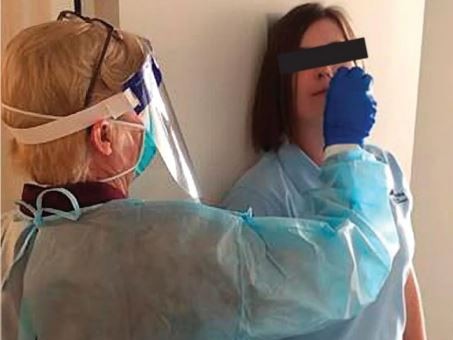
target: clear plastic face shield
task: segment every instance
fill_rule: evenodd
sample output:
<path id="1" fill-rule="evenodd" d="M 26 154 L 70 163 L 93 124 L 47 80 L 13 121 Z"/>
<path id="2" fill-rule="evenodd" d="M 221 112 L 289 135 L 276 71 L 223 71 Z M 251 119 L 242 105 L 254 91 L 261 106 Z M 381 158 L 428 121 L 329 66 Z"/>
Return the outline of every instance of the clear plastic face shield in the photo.
<path id="1" fill-rule="evenodd" d="M 109 42 L 116 32 L 112 26 L 101 20 L 78 16 L 71 12 L 64 11 L 60 14 L 59 19 L 82 20 L 94 23 L 101 23 L 108 28 L 107 38 L 85 98 L 85 109 L 67 116 L 52 116 L 21 110 L 2 103 L 3 108 L 16 113 L 49 120 L 49 122 L 38 126 L 22 129 L 6 126 L 18 143 L 27 144 L 39 144 L 49 142 L 88 128 L 97 122 L 103 120 L 109 120 L 114 123 L 133 126 L 143 130 L 143 137 L 140 155 L 134 167 L 114 176 L 116 178 L 131 172 L 135 170 L 135 175 L 140 175 L 151 162 L 157 149 L 173 179 L 192 198 L 198 202 L 200 195 L 191 160 L 163 81 L 163 77 L 152 51 L 151 44 L 147 40 L 142 41 L 146 59 L 140 69 L 129 77 L 123 85 L 123 91 L 108 98 L 92 106 L 87 107 L 92 95 L 92 91 L 100 70 Z M 119 119 L 123 114 L 135 112 L 142 124 L 129 123 Z"/>
<path id="2" fill-rule="evenodd" d="M 125 95 L 132 98 L 131 102 L 138 105 L 133 109 L 139 116 L 149 134 L 145 134 L 145 138 L 148 136 L 152 138 L 169 172 L 178 185 L 194 199 L 199 199 L 199 191 L 192 164 L 187 147 L 185 143 L 175 114 L 163 81 L 163 77 L 152 51 L 151 46 L 148 41 L 144 41 L 147 57 L 141 69 L 137 72 L 125 83 L 124 90 Z M 146 162 L 146 156 L 143 161 Z"/>

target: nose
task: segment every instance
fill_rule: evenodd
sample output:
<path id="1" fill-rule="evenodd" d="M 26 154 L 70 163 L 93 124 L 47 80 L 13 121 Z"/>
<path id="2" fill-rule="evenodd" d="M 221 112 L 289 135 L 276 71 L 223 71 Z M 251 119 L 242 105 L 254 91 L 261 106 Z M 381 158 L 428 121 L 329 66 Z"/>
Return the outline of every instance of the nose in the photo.
<path id="1" fill-rule="evenodd" d="M 330 73 L 322 72 L 318 74 L 318 78 L 322 79 L 325 78 L 332 79 L 332 75 Z"/>
<path id="2" fill-rule="evenodd" d="M 331 79 L 333 76 L 334 71 L 332 66 L 324 66 L 326 67 L 319 68 L 317 71 L 317 78 L 320 79 L 325 79 L 323 78 Z"/>

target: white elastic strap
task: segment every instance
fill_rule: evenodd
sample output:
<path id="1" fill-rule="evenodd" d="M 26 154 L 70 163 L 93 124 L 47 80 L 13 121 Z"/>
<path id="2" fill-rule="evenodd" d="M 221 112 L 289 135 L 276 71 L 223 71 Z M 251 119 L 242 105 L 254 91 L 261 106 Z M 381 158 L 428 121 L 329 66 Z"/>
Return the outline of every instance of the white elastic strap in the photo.
<path id="1" fill-rule="evenodd" d="M 122 177 L 130 173 L 135 170 L 136 165 L 134 165 L 134 166 L 122 172 L 111 177 L 106 178 L 98 180 L 96 181 L 104 183 L 109 182 Z"/>
<path id="2" fill-rule="evenodd" d="M 134 129 L 141 130 L 141 131 L 145 130 L 145 126 L 137 123 L 133 123 L 120 120 L 112 120 L 111 122 L 115 124 L 123 126 Z"/>
<path id="3" fill-rule="evenodd" d="M 24 129 L 11 127 L 5 124 L 8 129 L 18 142 L 24 144 L 39 144 L 44 143 L 58 139 L 87 128 L 91 126 L 100 120 L 111 118 L 115 119 L 125 113 L 133 111 L 137 103 L 132 95 L 126 92 L 117 94 L 89 108 L 67 116 L 51 116 L 43 115 L 31 112 L 25 111 L 2 104 L 3 107 L 11 111 L 34 117 L 48 119 L 52 119 L 53 121 L 34 127 Z"/>
<path id="4" fill-rule="evenodd" d="M 18 109 L 10 106 L 6 104 L 2 103 L 1 105 L 2 107 L 14 112 L 21 113 L 21 114 L 37 118 L 51 120 L 55 120 L 64 117 L 46 115 L 28 111 Z"/>

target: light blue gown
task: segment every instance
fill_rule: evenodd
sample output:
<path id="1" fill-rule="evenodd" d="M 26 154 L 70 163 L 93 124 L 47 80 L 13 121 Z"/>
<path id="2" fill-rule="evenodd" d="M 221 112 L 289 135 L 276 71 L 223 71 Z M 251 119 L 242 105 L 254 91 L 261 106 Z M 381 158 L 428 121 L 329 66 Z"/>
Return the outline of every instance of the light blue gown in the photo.
<path id="1" fill-rule="evenodd" d="M 389 276 L 395 256 L 400 249 L 400 242 L 388 195 L 391 181 L 389 167 L 361 149 L 330 157 L 319 173 L 320 185 L 304 195 L 305 213 L 298 214 L 299 218 L 253 217 L 251 212 L 240 214 L 195 203 L 183 202 L 154 203 L 131 199 L 111 201 L 102 205 L 66 213 L 53 211 L 54 216 L 41 219 L 39 205 L 32 222 L 16 213 L 5 216 L 2 227 L 2 251 L 12 244 L 15 249 L 15 262 L 9 265 L 2 286 L 3 339 L 262 339 L 280 339 L 297 336 L 333 326 L 339 321 L 360 316 L 378 297 Z M 20 233 L 20 238 L 8 237 Z"/>
<path id="2" fill-rule="evenodd" d="M 377 159 L 387 164 L 391 172 L 391 194 L 389 198 L 395 224 L 397 228 L 401 246 L 395 258 L 390 275 L 376 301 L 365 308 L 354 317 L 349 320 L 334 323 L 308 335 L 294 337 L 294 339 L 315 340 L 397 340 L 402 339 L 406 321 L 404 288 L 414 251 L 414 241 L 410 217 L 412 202 L 411 195 L 400 168 L 393 156 L 375 146 L 365 146 L 367 150 L 375 155 Z M 324 186 L 322 179 L 322 169 L 315 164 L 300 148 L 294 145 L 288 144 L 283 146 L 275 153 L 268 153 L 238 181 L 226 197 L 223 204 L 226 208 L 243 211 L 251 207 L 257 216 L 277 216 L 296 217 L 306 216 L 313 208 L 312 192 L 318 190 Z"/>

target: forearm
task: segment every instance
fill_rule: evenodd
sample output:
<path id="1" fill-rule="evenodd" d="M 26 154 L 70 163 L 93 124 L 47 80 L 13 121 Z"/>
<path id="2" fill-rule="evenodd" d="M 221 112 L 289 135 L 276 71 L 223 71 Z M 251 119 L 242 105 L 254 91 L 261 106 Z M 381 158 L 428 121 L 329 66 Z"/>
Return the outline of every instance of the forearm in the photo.
<path id="1" fill-rule="evenodd" d="M 417 281 L 413 267 L 410 271 L 405 287 L 405 291 L 406 311 L 407 317 L 405 330 L 403 340 L 425 340 L 427 339 L 426 335 L 425 324 L 422 305 L 421 301 L 421 297 Z"/>
<path id="2" fill-rule="evenodd" d="M 291 315 L 291 323 L 287 318 L 282 320 L 280 337 L 287 337 L 293 334 L 307 334 L 321 327 L 354 317 L 366 306 L 375 301 L 391 269 L 392 260 L 399 247 L 398 237 L 388 198 L 387 166 L 359 147 L 357 150 L 332 156 L 323 164 L 321 177 L 325 185 L 307 194 L 307 219 L 283 219 L 245 218 L 252 228 L 241 229 L 241 249 L 237 252 L 240 257 L 235 263 L 247 263 L 245 279 L 253 278 L 246 286 L 257 298 L 254 303 L 250 327 L 270 319 L 275 324 L 275 308 L 286 315 Z M 270 277 L 262 268 L 278 269 L 279 276 Z M 264 249 L 250 256 L 250 249 Z M 280 289 L 271 289 L 270 284 Z"/>

